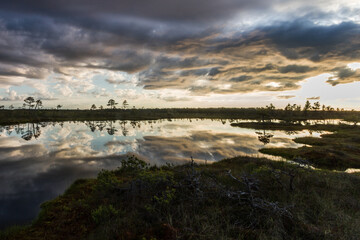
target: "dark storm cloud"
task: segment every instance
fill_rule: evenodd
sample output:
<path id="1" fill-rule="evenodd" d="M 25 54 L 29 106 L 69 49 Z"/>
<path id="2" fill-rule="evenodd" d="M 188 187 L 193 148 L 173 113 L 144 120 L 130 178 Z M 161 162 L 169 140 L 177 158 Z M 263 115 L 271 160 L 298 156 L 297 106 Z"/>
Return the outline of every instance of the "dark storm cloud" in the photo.
<path id="1" fill-rule="evenodd" d="M 172 1 L 164 0 L 155 0 L 151 1 L 141 0 L 124 0 L 120 1 L 112 0 L 66 0 L 60 1 L 50 0 L 39 0 L 35 2 L 31 2 L 24 0 L 13 0 L 11 1 L 1 1 L 0 5 L 0 9 L 26 13 L 32 13 L 44 15 L 49 15 L 59 17 L 65 17 L 103 15 L 122 15 L 133 16 L 152 19 L 177 21 L 182 20 L 186 21 L 193 20 L 202 21 L 223 18 L 227 18 L 232 15 L 238 13 L 239 10 L 262 9 L 266 9 L 272 7 L 273 1 L 257 0 L 250 1 L 244 0 L 199 0 L 195 1 L 189 0 L 176 0 Z"/>
<path id="2" fill-rule="evenodd" d="M 0 65 L 0 76 L 5 76 L 9 77 L 16 76 L 21 77 L 32 78 L 41 79 L 45 77 L 45 73 L 40 70 L 42 69 L 28 69 L 24 71 L 8 70 L 2 69 Z"/>
<path id="3" fill-rule="evenodd" d="M 337 44 L 347 41 L 353 37 L 357 36 L 359 33 L 359 28 L 357 24 L 347 22 L 330 26 L 325 26 L 317 25 L 313 23 L 303 20 L 298 20 L 298 21 L 287 23 L 282 23 L 281 25 L 264 28 L 264 31 L 269 38 L 275 43 L 283 47 L 293 48 L 306 47 L 315 47 L 323 49 L 328 48 Z"/>
<path id="4" fill-rule="evenodd" d="M 92 68 L 106 69 L 110 70 L 127 72 L 129 73 L 138 72 L 148 67 L 152 61 L 153 57 L 150 53 L 143 53 L 135 51 L 136 50 L 123 50 L 115 51 L 100 63 L 96 65 L 89 64 L 87 67 Z"/>
<path id="5" fill-rule="evenodd" d="M 334 86 L 340 84 L 345 83 L 349 83 L 353 82 L 358 81 L 360 80 L 360 71 L 358 70 L 353 70 L 345 66 L 346 67 L 341 67 L 333 69 L 334 73 L 335 72 L 334 76 L 329 78 L 327 81 L 330 84 Z"/>
<path id="6" fill-rule="evenodd" d="M 317 68 L 313 68 L 308 66 L 290 65 L 286 65 L 288 66 L 280 67 L 279 68 L 279 72 L 282 73 L 292 73 L 290 72 L 299 73 L 306 73 L 316 69 Z"/>
<path id="7" fill-rule="evenodd" d="M 152 1 L 135 0 L 115 1 L 83 1 L 77 0 L 28 2 L 24 0 L 0 1 L 0 65 L 0 81 L 11 86 L 11 77 L 35 78 L 40 79 L 46 78 L 52 72 L 69 77 L 73 75 L 66 68 L 118 71 L 130 73 L 139 73 L 138 85 L 148 89 L 156 89 L 171 88 L 186 89 L 195 94 L 248 92 L 256 90 L 261 91 L 274 91 L 293 90 L 299 88 L 299 82 L 307 78 L 326 72 L 333 72 L 336 76 L 328 81 L 332 85 L 357 81 L 357 74 L 348 69 L 341 69 L 347 62 L 360 60 L 360 25 L 350 22 L 328 25 L 313 24 L 314 19 L 325 19 L 331 16 L 314 8 L 311 13 L 297 19 L 268 24 L 265 28 L 258 24 L 241 32 L 235 27 L 224 31 L 225 22 L 236 14 L 259 9 L 263 11 L 271 10 L 276 4 L 289 3 L 282 0 L 276 1 L 202 0 L 194 2 L 189 0 L 177 1 L 156 0 Z M 122 83 L 116 79 L 108 79 L 108 83 Z M 305 5 L 313 1 L 301 1 Z"/>
<path id="8" fill-rule="evenodd" d="M 283 55 L 290 59 L 294 59 L 307 58 L 313 61 L 321 61 L 328 57 L 337 56 L 347 57 L 353 59 L 358 59 L 360 56 L 359 42 L 358 38 L 360 34 L 360 29 L 359 25 L 351 22 L 346 22 L 329 26 L 321 26 L 305 20 L 300 20 L 288 23 L 284 23 L 280 25 L 268 27 L 263 29 L 265 33 L 265 37 L 271 40 Z"/>
<path id="9" fill-rule="evenodd" d="M 10 49 L 0 48 L 0 63 L 13 64 L 21 64 L 30 66 L 35 67 L 40 67 L 46 65 L 46 63 L 31 56 L 31 53 L 27 53 L 27 54 L 20 51 L 19 52 L 20 49 Z"/>
<path id="10" fill-rule="evenodd" d="M 249 80 L 253 78 L 252 76 L 244 75 L 240 75 L 242 76 L 235 77 L 230 79 L 231 82 L 243 82 Z"/>

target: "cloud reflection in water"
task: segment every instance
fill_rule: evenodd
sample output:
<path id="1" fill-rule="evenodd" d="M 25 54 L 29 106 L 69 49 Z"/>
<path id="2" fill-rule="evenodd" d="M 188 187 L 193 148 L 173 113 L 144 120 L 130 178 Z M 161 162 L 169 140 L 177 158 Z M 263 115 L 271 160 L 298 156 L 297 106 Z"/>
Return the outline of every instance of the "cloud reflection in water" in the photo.
<path id="1" fill-rule="evenodd" d="M 188 161 L 192 155 L 196 161 L 202 162 L 206 160 L 210 162 L 239 155 L 255 155 L 264 156 L 257 151 L 265 145 L 259 140 L 255 130 L 230 127 L 229 123 L 213 120 L 190 121 L 186 120 L 161 120 L 157 121 L 142 121 L 138 122 L 124 121 L 87 122 L 83 123 L 77 122 L 35 124 L 24 124 L 15 126 L 3 127 L 0 139 L 0 191 L 0 228 L 10 224 L 28 222 L 35 217 L 39 210 L 39 204 L 60 195 L 75 179 L 95 177 L 100 169 L 114 169 L 120 165 L 120 160 L 126 157 L 126 153 L 134 153 L 152 164 L 161 165 L 168 162 L 176 164 Z M 299 146 L 290 139 L 309 134 L 305 131 L 296 133 L 290 136 L 280 131 L 270 131 L 273 136 L 267 146 L 273 146 L 294 147 Z M 23 134 L 31 130 L 32 137 Z M 39 134 L 35 137 L 34 132 Z"/>

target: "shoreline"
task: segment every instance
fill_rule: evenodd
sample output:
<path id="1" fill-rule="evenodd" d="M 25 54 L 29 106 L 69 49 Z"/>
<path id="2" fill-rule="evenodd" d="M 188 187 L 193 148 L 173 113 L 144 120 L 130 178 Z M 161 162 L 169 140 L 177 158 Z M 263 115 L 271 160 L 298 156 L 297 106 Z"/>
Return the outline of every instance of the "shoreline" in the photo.
<path id="1" fill-rule="evenodd" d="M 170 108 L 168 109 L 115 109 L 93 110 L 64 110 L 40 109 L 34 110 L 28 109 L 0 110 L 0 124 L 5 125 L 32 122 L 62 121 L 109 120 L 149 120 L 183 118 L 197 118 L 220 119 L 237 119 L 266 120 L 277 119 L 289 122 L 312 120 L 337 119 L 347 119 L 356 122 L 360 119 L 360 112 L 354 111 L 289 111 L 277 109 L 275 110 L 269 110 L 258 108 Z"/>

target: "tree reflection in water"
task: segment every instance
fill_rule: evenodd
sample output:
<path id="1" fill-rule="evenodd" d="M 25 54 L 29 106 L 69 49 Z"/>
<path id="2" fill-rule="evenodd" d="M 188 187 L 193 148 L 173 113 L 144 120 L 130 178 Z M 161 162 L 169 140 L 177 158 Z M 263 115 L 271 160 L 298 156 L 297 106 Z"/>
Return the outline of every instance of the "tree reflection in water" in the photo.
<path id="1" fill-rule="evenodd" d="M 85 121 L 85 125 L 89 127 L 91 131 L 92 132 L 96 132 L 94 131 L 99 130 L 101 133 L 105 128 L 109 135 L 114 135 L 118 130 L 116 126 L 116 121 L 105 121 L 107 122 L 99 121 Z M 119 127 L 123 136 L 127 136 L 129 134 L 128 125 L 127 127 L 128 121 L 119 121 Z M 139 121 L 131 121 L 130 124 L 133 129 L 141 128 L 141 125 Z M 149 121 L 149 123 L 152 123 L 152 121 Z"/>
<path id="2" fill-rule="evenodd" d="M 0 135 L 5 132 L 9 137 L 14 131 L 18 136 L 19 134 L 23 140 L 29 141 L 34 138 L 37 139 L 41 134 L 41 128 L 43 128 L 50 125 L 54 127 L 58 124 L 61 128 L 65 127 L 63 122 L 41 122 L 39 123 L 30 123 L 13 125 L 5 126 L 0 126 Z M 93 133 L 97 130 L 102 131 L 106 130 L 109 135 L 114 135 L 118 130 L 115 125 L 116 121 L 84 121 L 84 123 Z M 127 127 L 128 121 L 119 121 L 119 125 L 118 125 L 121 130 L 123 136 L 127 136 L 129 134 L 128 125 Z M 131 121 L 130 126 L 134 129 L 140 129 L 141 125 L 139 121 Z M 148 121 L 149 124 L 152 125 L 153 121 Z"/>
<path id="3" fill-rule="evenodd" d="M 38 123 L 34 124 L 35 123 L 28 123 L 26 127 L 21 129 L 21 136 L 24 140 L 28 141 L 30 140 L 34 137 L 36 139 L 41 135 L 41 131 L 40 127 Z"/>
<path id="4" fill-rule="evenodd" d="M 117 130 L 115 127 L 114 125 L 113 127 L 113 123 L 115 123 L 115 121 L 109 121 L 109 124 L 107 128 L 106 129 L 109 135 L 114 135 Z"/>
<path id="5" fill-rule="evenodd" d="M 21 124 L 6 126 L 1 126 L 0 129 L 0 133 L 2 133 L 5 131 L 8 136 L 12 136 L 11 135 L 14 131 L 17 135 L 21 135 L 21 138 L 27 141 L 28 141 L 34 138 L 37 139 L 41 134 L 41 127 L 44 127 L 48 125 L 49 124 L 43 123 L 27 123 L 25 124 Z"/>
<path id="6" fill-rule="evenodd" d="M 89 127 L 91 131 L 91 132 L 95 132 L 95 131 L 97 127 L 97 123 L 94 121 L 88 121 L 90 122 L 85 122 L 85 125 Z"/>
<path id="7" fill-rule="evenodd" d="M 266 132 L 264 129 L 263 132 L 257 131 L 258 132 L 254 132 L 258 135 L 258 140 L 264 144 L 265 145 L 269 143 L 270 143 L 270 139 L 275 135 L 271 134 L 266 133 Z"/>

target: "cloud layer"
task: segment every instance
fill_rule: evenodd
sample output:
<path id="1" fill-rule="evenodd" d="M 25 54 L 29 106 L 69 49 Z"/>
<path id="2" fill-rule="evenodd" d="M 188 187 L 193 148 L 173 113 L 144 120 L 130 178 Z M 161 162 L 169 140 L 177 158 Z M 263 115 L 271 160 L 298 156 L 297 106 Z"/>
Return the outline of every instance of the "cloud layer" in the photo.
<path id="1" fill-rule="evenodd" d="M 279 92 L 298 89 L 304 79 L 326 73 L 331 73 L 328 83 L 334 86 L 359 80 L 359 73 L 347 67 L 349 63 L 360 61 L 360 21 L 359 17 L 360 7 L 355 1 L 341 1 L 341 8 L 336 1 L 296 1 L 280 0 L 264 1 L 226 0 L 174 1 L 156 0 L 151 2 L 142 0 L 106 1 L 93 0 L 89 1 L 39 1 L 32 3 L 22 0 L 0 2 L 0 87 L 8 90 L 2 94 L 2 100 L 17 100 L 21 95 L 10 91 L 12 87 L 27 86 L 35 90 L 33 94 L 45 99 L 76 96 L 86 98 L 90 95 L 103 96 L 104 86 L 118 85 L 133 90 L 137 87 L 147 90 L 166 90 L 173 89 L 186 91 L 188 96 L 166 96 L 165 101 L 180 101 L 192 95 L 229 94 L 259 91 L 272 91 Z M 95 81 L 98 77 L 103 79 L 101 83 Z"/>

